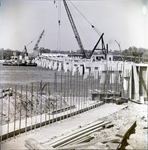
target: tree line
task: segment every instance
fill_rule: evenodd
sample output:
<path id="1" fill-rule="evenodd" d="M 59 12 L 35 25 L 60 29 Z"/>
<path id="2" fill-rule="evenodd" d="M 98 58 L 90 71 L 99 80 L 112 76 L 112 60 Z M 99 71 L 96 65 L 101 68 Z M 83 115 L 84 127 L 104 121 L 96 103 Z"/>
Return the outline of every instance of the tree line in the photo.
<path id="1" fill-rule="evenodd" d="M 121 57 L 123 61 L 124 60 L 138 62 L 144 60 L 148 61 L 148 49 L 142 48 L 138 48 L 134 46 L 132 47 L 128 47 L 130 48 L 121 51 L 117 50 L 112 51 L 113 55 L 118 57 L 117 58 L 117 59 L 121 59 Z M 1 48 L 0 51 L 0 57 L 1 61 L 3 59 L 10 59 L 14 52 L 15 52 L 17 56 L 18 55 L 22 54 L 24 53 L 18 50 L 5 49 Z M 80 54 L 80 50 L 74 51 L 61 51 L 46 49 L 42 48 L 38 50 L 41 52 L 39 53 L 59 53 L 59 52 L 63 54 L 74 53 Z M 32 55 L 31 53 L 30 55 Z"/>

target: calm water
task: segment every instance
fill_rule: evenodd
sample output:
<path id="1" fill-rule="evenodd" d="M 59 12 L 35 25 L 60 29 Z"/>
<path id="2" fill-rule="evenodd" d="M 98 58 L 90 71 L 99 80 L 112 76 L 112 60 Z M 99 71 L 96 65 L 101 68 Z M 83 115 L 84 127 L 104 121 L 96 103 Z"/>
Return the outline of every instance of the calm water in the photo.
<path id="1" fill-rule="evenodd" d="M 54 71 L 51 71 L 51 70 L 39 67 L 33 67 L 17 66 L 3 66 L 1 63 L 0 66 L 0 81 L 1 85 L 10 84 L 24 84 L 32 82 L 38 82 L 42 81 L 47 82 L 52 82 L 54 78 Z"/>

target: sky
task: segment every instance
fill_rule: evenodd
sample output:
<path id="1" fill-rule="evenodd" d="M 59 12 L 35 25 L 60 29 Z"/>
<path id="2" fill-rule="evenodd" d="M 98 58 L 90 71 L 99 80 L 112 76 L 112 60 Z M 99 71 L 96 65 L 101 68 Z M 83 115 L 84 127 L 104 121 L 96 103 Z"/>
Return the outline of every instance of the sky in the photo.
<path id="1" fill-rule="evenodd" d="M 70 0 L 72 1 L 66 0 L 67 3 L 73 18 L 82 42 L 84 49 L 92 50 L 99 38 L 102 32 L 104 35 L 104 43 L 109 45 L 109 50 L 119 50 L 119 45 L 115 41 L 115 40 L 120 44 L 121 50 L 127 49 L 133 46 L 140 47 L 148 49 L 148 0 L 84 0 Z M 1 0 L 0 13 L 0 48 L 16 50 L 22 51 L 25 44 L 29 52 L 33 52 L 33 49 L 42 31 L 45 30 L 45 33 L 40 41 L 39 46 L 53 50 L 78 50 L 79 48 L 69 21 L 62 1 L 46 0 L 5 0 Z M 97 33 L 91 26 L 92 24 L 96 27 L 100 34 Z M 60 20 L 60 24 L 59 26 L 58 20 Z"/>

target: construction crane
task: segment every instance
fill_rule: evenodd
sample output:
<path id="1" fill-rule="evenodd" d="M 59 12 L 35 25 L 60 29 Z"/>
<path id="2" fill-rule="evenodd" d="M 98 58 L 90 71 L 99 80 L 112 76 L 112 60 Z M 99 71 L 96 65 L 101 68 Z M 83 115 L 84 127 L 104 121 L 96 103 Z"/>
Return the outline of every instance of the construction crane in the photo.
<path id="1" fill-rule="evenodd" d="M 79 46 L 80 49 L 83 54 L 83 58 L 86 58 L 85 51 L 80 37 L 75 24 L 69 9 L 68 6 L 66 2 L 66 0 L 63 0 L 64 5 L 68 16 L 70 22 L 74 33 L 75 35 L 75 37 Z"/>
<path id="2" fill-rule="evenodd" d="M 37 41 L 37 43 L 35 45 L 34 49 L 35 51 L 38 47 L 38 45 L 45 31 L 46 30 L 43 30 Z"/>
<path id="3" fill-rule="evenodd" d="M 102 34 L 96 44 L 91 52 L 89 52 L 85 51 L 80 37 L 75 24 L 69 9 L 67 4 L 66 1 L 67 0 L 63 0 L 64 5 L 69 19 L 71 25 L 76 39 L 80 49 L 83 54 L 83 58 L 90 59 L 93 54 L 95 50 L 102 50 L 102 51 L 105 56 L 105 59 L 108 52 L 108 46 L 107 44 L 107 48 L 106 50 L 103 38 L 104 33 Z M 97 49 L 97 47 L 100 41 L 101 41 L 102 45 L 102 49 Z M 94 28 L 93 24 L 92 27 Z"/>

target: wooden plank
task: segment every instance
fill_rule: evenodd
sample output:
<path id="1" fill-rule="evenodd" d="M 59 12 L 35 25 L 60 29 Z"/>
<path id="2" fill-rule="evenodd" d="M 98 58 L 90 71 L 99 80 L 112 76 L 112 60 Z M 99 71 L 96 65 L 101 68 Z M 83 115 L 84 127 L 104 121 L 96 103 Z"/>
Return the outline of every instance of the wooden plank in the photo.
<path id="1" fill-rule="evenodd" d="M 67 136 L 68 137 L 63 138 L 60 140 L 50 145 L 53 147 L 56 147 L 61 145 L 71 140 L 73 140 L 73 139 L 78 137 L 86 133 L 96 129 L 105 125 L 108 123 L 110 123 L 110 121 L 106 121 L 108 122 L 104 122 L 100 124 L 95 125 L 91 126 L 93 125 L 87 126 L 87 127 L 76 132 L 71 135 Z"/>
<path id="2" fill-rule="evenodd" d="M 80 138 L 83 138 L 93 133 L 94 132 L 98 131 L 99 130 L 103 129 L 103 127 L 100 127 L 96 129 L 81 135 L 82 136 L 79 136 L 66 142 L 65 142 L 61 145 L 55 148 L 57 148 L 70 144 L 74 144 L 72 143 L 80 140 L 82 139 Z M 53 147 L 54 147 L 54 146 L 53 145 Z"/>
<path id="3" fill-rule="evenodd" d="M 115 136 L 110 136 L 112 137 L 108 137 L 104 139 L 99 139 L 98 141 L 102 143 L 121 143 L 122 139 L 122 138 Z"/>
<path id="4" fill-rule="evenodd" d="M 129 121 L 131 122 L 127 122 L 125 126 L 123 127 L 125 128 L 120 129 L 116 135 L 117 136 L 122 137 L 120 138 L 124 138 L 129 131 L 136 125 L 136 121 Z"/>
<path id="5" fill-rule="evenodd" d="M 48 144 L 52 144 L 58 141 L 62 140 L 75 134 L 80 132 L 81 131 L 85 130 L 91 127 L 92 126 L 94 126 L 102 123 L 105 121 L 99 121 L 92 123 L 82 128 L 80 128 L 73 132 L 65 135 L 65 136 L 60 137 L 53 140 L 49 142 L 48 143 Z"/>
<path id="6" fill-rule="evenodd" d="M 90 143 L 79 143 L 81 144 L 68 145 L 67 145 L 63 147 L 57 149 L 60 149 L 64 150 L 69 149 L 77 149 L 85 147 L 90 145 Z"/>
<path id="7" fill-rule="evenodd" d="M 79 132 L 70 136 L 65 138 L 66 139 L 63 139 L 51 145 L 52 147 L 56 147 L 61 145 L 67 142 L 69 142 L 69 141 L 74 139 L 75 137 L 75 140 L 78 136 L 79 137 L 84 134 L 87 133 L 92 130 L 96 130 L 95 129 L 100 127 L 104 125 L 104 124 L 99 125 L 101 124 L 98 125 L 93 127 Z"/>
<path id="8" fill-rule="evenodd" d="M 82 137 L 82 138 L 71 143 L 70 144 L 70 145 L 79 144 L 85 142 L 89 140 L 91 140 L 95 137 L 88 136 L 84 136 L 86 137 Z"/>
<path id="9" fill-rule="evenodd" d="M 47 150 L 47 148 L 46 148 L 41 144 L 34 139 L 30 138 L 26 140 L 25 141 L 25 146 L 30 149 L 31 149 L 35 150 L 33 149 L 44 150 L 42 149 Z M 53 147 L 49 146 L 48 145 L 48 149 L 53 149 Z"/>
<path id="10" fill-rule="evenodd" d="M 25 147 L 29 150 L 33 150 L 33 148 L 29 145 L 25 143 Z"/>

